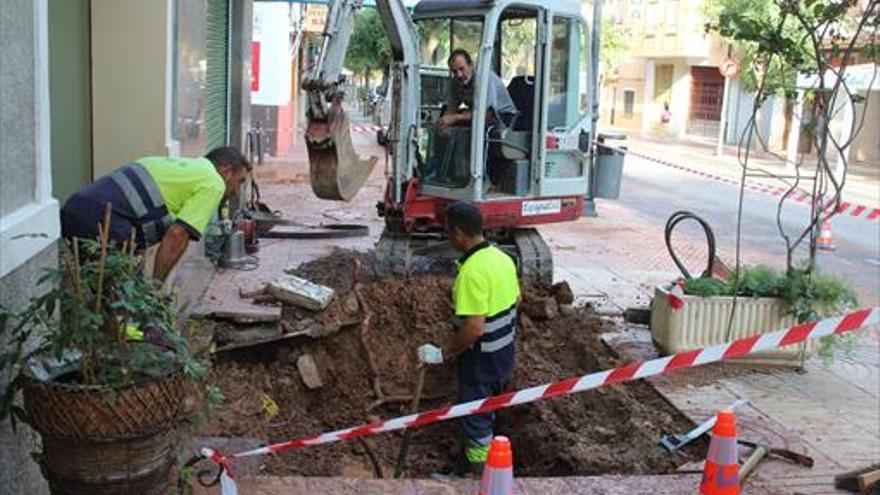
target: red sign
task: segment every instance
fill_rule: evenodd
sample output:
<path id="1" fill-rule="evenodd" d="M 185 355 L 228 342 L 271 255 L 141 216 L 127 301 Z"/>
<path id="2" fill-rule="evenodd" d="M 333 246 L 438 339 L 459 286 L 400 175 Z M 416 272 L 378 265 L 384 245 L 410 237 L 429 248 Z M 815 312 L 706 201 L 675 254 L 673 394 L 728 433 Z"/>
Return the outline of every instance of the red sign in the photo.
<path id="1" fill-rule="evenodd" d="M 251 92 L 259 92 L 259 82 L 260 60 L 260 41 L 252 41 L 251 44 L 252 57 L 251 64 Z"/>
<path id="2" fill-rule="evenodd" d="M 733 77 L 738 74 L 739 70 L 739 66 L 737 62 L 731 57 L 727 57 L 719 66 L 719 72 L 722 76 L 727 77 Z"/>

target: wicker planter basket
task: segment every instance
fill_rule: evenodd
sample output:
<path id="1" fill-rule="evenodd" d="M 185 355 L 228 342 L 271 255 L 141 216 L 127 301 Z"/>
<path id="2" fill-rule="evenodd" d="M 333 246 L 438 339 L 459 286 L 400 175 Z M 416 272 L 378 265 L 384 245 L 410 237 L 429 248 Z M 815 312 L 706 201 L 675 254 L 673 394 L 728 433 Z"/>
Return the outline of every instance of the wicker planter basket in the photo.
<path id="1" fill-rule="evenodd" d="M 42 437 L 50 490 L 53 495 L 167 495 L 170 491 L 170 471 L 173 464 L 171 429 L 183 410 L 187 382 L 179 372 L 160 378 L 116 388 L 58 383 L 45 384 L 28 378 L 24 386 L 24 404 L 29 423 Z"/>

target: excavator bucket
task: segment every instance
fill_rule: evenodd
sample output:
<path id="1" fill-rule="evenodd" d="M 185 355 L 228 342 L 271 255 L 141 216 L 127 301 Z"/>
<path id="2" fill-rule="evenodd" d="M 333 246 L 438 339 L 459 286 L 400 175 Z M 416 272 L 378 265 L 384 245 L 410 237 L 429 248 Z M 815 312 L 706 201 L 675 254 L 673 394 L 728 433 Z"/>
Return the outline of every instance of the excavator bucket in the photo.
<path id="1" fill-rule="evenodd" d="M 313 192 L 321 199 L 348 201 L 353 198 L 366 182 L 379 159 L 374 155 L 365 160 L 357 156 L 352 143 L 349 121 L 339 99 L 334 98 L 328 110 L 326 120 L 311 120 L 308 125 L 305 136 L 310 166 L 310 180 Z"/>

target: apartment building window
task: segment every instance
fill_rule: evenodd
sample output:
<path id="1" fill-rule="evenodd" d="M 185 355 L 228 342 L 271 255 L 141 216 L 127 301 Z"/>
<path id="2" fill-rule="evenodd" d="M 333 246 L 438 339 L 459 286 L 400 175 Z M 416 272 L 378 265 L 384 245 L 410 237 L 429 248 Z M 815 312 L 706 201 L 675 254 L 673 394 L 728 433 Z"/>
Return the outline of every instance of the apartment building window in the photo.
<path id="1" fill-rule="evenodd" d="M 655 71 L 655 77 L 654 100 L 657 103 L 671 103 L 671 92 L 673 81 L 673 74 L 674 66 L 670 64 L 664 64 L 662 65 L 657 65 Z"/>
<path id="2" fill-rule="evenodd" d="M 631 118 L 634 116 L 635 94 L 635 89 L 623 89 L 623 99 L 624 107 L 623 111 L 624 117 Z"/>

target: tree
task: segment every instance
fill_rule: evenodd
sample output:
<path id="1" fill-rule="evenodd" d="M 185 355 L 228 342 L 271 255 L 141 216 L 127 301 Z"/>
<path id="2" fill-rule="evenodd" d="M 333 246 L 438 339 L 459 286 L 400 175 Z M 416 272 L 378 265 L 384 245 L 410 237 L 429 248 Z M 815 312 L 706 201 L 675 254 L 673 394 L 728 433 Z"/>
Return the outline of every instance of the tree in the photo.
<path id="1" fill-rule="evenodd" d="M 715 32 L 730 43 L 740 59 L 742 68 L 741 81 L 747 91 L 756 92 L 763 83 L 763 93 L 793 97 L 798 72 L 822 72 L 841 52 L 841 46 L 846 44 L 851 36 L 868 28 L 877 26 L 876 0 L 868 0 L 868 9 L 859 9 L 857 0 L 840 0 L 833 2 L 818 0 L 707 0 L 704 8 L 711 21 L 706 25 L 707 30 Z M 867 50 L 874 54 L 875 42 L 868 45 Z"/>
<path id="2" fill-rule="evenodd" d="M 606 77 L 613 77 L 618 71 L 621 59 L 621 54 L 629 48 L 628 38 L 630 34 L 627 28 L 622 24 L 603 19 L 601 28 L 600 51 L 600 60 Z"/>
<path id="3" fill-rule="evenodd" d="M 356 17 L 346 57 L 345 65 L 351 70 L 364 76 L 365 82 L 369 86 L 371 72 L 384 69 L 390 61 L 391 53 L 390 45 L 383 25 L 375 9 L 364 9 Z"/>
<path id="4" fill-rule="evenodd" d="M 788 270 L 793 271 L 795 250 L 805 242 L 809 242 L 808 278 L 814 267 L 819 226 L 836 214 L 841 201 L 841 193 L 846 181 L 848 162 L 845 151 L 862 128 L 864 120 L 852 119 L 843 135 L 832 131 L 832 123 L 845 107 L 854 115 L 856 106 L 865 100 L 849 86 L 846 74 L 857 53 L 876 64 L 878 51 L 878 30 L 880 26 L 880 1 L 872 0 L 707 0 L 707 12 L 712 20 L 706 27 L 729 41 L 744 55 L 744 82 L 754 90 L 755 96 L 749 124 L 741 137 L 739 155 L 743 182 L 753 166 L 749 163 L 751 144 L 756 138 L 768 152 L 762 136 L 754 129 L 758 114 L 767 97 L 781 92 L 790 98 L 800 91 L 811 108 L 796 133 L 809 137 L 815 160 L 802 177 L 802 168 L 808 158 L 805 153 L 795 157 L 779 157 L 793 173 L 793 177 L 775 177 L 788 187 L 777 205 L 777 228 L 786 245 Z M 805 187 L 813 193 L 812 209 L 809 222 L 803 229 L 793 231 L 782 224 L 781 215 L 784 205 L 802 185 L 802 179 L 806 180 Z M 796 88 L 798 74 L 808 75 L 806 87 Z M 743 219 L 740 215 L 737 226 L 738 233 Z"/>

